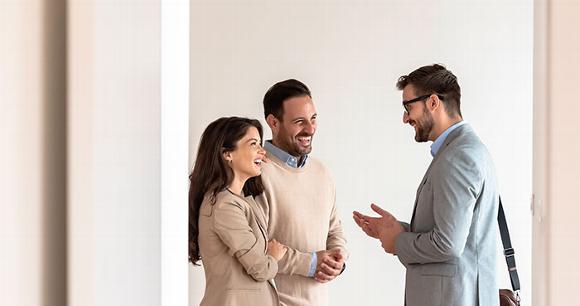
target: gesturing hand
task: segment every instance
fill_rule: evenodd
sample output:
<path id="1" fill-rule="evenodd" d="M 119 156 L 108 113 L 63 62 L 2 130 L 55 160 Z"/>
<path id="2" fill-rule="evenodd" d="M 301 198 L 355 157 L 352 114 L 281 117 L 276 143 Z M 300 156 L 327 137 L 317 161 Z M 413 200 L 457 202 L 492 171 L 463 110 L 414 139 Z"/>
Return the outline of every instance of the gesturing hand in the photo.
<path id="1" fill-rule="evenodd" d="M 373 224 L 380 222 L 380 218 L 372 217 L 364 215 L 356 211 L 353 211 L 353 218 L 356 224 L 369 236 L 376 239 L 379 239 L 379 235 L 375 226 L 370 226 L 371 222 L 373 222 Z"/>
<path id="2" fill-rule="evenodd" d="M 395 253 L 395 242 L 396 238 L 400 233 L 405 231 L 404 227 L 399 222 L 393 215 L 374 204 L 371 204 L 371 209 L 380 215 L 380 217 L 373 217 L 367 216 L 356 211 L 353 212 L 353 217 L 358 226 L 369 236 L 380 240 L 383 248 L 387 252 L 393 254 Z"/>

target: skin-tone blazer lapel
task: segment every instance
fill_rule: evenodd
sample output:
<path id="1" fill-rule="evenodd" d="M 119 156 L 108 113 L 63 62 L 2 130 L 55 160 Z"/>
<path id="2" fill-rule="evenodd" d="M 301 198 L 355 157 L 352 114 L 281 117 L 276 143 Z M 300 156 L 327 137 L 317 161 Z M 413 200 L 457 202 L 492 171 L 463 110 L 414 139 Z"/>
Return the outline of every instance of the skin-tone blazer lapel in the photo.
<path id="1" fill-rule="evenodd" d="M 268 241 L 268 236 L 266 228 L 267 228 L 267 225 L 265 221 L 265 217 L 263 211 L 259 208 L 257 203 L 255 201 L 253 196 L 248 196 L 244 199 L 249 203 L 250 208 L 253 212 L 255 217 L 256 217 L 256 223 L 257 223 L 261 233 L 265 240 L 266 241 Z M 275 283 L 273 279 L 269 279 L 268 282 L 272 287 L 276 288 Z M 267 242 L 265 245 L 265 253 L 267 250 Z"/>
<path id="2" fill-rule="evenodd" d="M 253 212 L 256 218 L 256 223 L 257 223 L 262 235 L 266 241 L 268 241 L 268 237 L 266 227 L 265 218 L 261 209 L 259 209 L 257 204 L 254 199 L 253 196 L 248 196 L 244 199 L 249 203 L 250 208 Z M 267 245 L 266 248 L 267 250 Z"/>

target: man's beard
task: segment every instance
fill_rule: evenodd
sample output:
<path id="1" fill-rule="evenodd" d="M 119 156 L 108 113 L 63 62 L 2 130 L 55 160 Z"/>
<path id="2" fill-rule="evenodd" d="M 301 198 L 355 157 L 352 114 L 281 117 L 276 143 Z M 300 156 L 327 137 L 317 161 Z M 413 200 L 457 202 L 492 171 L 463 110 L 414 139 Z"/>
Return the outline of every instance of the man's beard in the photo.
<path id="1" fill-rule="evenodd" d="M 434 122 L 433 124 L 433 119 L 431 115 L 427 110 L 426 107 L 423 111 L 423 116 L 418 120 L 414 122 L 417 127 L 416 131 L 415 140 L 418 142 L 427 142 L 430 134 L 433 128 Z"/>
<path id="2" fill-rule="evenodd" d="M 312 145 L 313 135 L 309 134 L 300 134 L 295 137 L 295 142 L 292 143 L 292 145 L 297 156 L 301 157 L 308 154 L 312 151 Z M 298 140 L 296 138 L 298 137 L 311 137 L 310 144 L 306 147 L 304 147 L 300 145 Z"/>
<path id="3" fill-rule="evenodd" d="M 277 142 L 280 149 L 281 149 L 293 156 L 300 158 L 310 153 L 312 149 L 312 145 L 313 135 L 307 134 L 300 134 L 291 139 L 287 138 L 286 135 L 279 137 Z M 311 136 L 311 141 L 309 146 L 305 147 L 301 146 L 296 138 L 299 137 L 308 137 Z"/>

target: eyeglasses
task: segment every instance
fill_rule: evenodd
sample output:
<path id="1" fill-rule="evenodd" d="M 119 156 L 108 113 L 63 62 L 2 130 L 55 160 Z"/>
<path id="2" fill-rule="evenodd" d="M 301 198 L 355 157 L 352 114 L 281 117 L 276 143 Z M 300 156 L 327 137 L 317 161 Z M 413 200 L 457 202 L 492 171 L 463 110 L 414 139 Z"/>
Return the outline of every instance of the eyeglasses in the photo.
<path id="1" fill-rule="evenodd" d="M 410 110 L 409 111 L 408 105 L 419 101 L 423 101 L 431 96 L 433 94 L 426 94 L 428 95 L 423 95 L 406 101 L 402 101 L 402 104 L 404 108 L 406 113 L 408 114 Z M 436 94 L 439 99 L 442 100 L 444 99 L 443 95 L 437 94 Z"/>

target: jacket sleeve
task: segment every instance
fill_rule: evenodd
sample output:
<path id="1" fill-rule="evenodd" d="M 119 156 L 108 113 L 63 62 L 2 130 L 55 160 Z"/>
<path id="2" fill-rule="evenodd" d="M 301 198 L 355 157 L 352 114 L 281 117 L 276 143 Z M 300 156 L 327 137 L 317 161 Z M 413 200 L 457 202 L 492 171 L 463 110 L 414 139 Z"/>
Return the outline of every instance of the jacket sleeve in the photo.
<path id="1" fill-rule="evenodd" d="M 482 188 L 483 182 L 482 176 L 476 160 L 464 151 L 451 157 L 443 158 L 438 166 L 433 169 L 429 179 L 432 186 L 434 228 L 426 232 L 403 232 L 397 238 L 395 244 L 396 253 L 400 261 L 405 265 L 444 262 L 457 258 L 462 254 L 469 234 L 476 202 Z"/>
<path id="2" fill-rule="evenodd" d="M 312 256 L 312 252 L 304 252 L 287 246 L 287 251 L 283 258 L 278 263 L 278 274 L 296 275 L 300 275 L 305 277 L 309 277 L 309 273 Z M 269 221 L 270 212 L 269 209 L 269 203 L 265 192 L 254 198 L 258 206 L 262 211 L 265 218 L 266 228 Z"/>
<path id="3" fill-rule="evenodd" d="M 406 232 L 410 231 L 410 224 L 406 222 L 400 221 L 398 222 L 402 225 L 400 226 L 403 226 Z"/>
<path id="4" fill-rule="evenodd" d="M 287 252 L 283 258 L 278 262 L 278 273 L 282 274 L 293 275 L 300 275 L 305 277 L 309 277 L 309 273 L 312 256 L 312 252 L 303 252 L 299 250 L 287 247 Z"/>
<path id="5" fill-rule="evenodd" d="M 278 262 L 274 257 L 267 255 L 264 248 L 259 244 L 255 234 L 249 225 L 247 213 L 243 207 L 237 203 L 216 203 L 214 211 L 214 226 L 216 233 L 228 248 L 230 255 L 235 256 L 249 275 L 257 281 L 265 281 L 274 278 L 278 270 Z"/>

